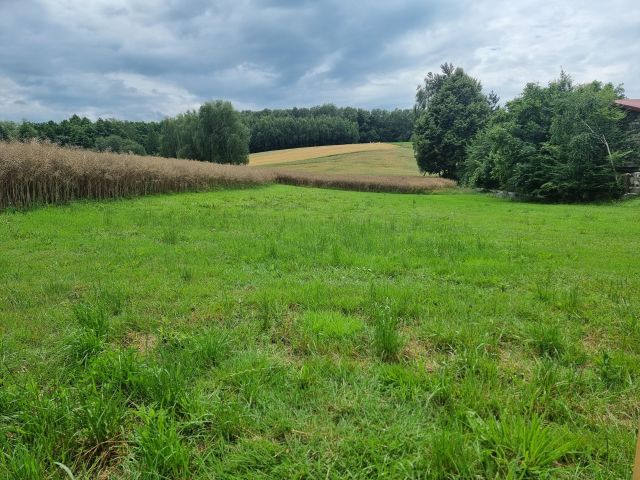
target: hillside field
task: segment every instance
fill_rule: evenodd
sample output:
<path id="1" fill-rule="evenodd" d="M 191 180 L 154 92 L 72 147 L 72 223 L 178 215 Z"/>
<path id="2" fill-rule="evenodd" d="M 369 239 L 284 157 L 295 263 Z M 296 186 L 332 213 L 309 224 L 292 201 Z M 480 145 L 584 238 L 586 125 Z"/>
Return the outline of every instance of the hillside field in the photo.
<path id="1" fill-rule="evenodd" d="M 637 257 L 640 234 L 640 200 L 590 206 L 525 204 L 459 191 L 426 195 L 368 193 L 269 185 L 252 188 L 87 202 L 0 214 L 0 478 L 9 479 L 76 478 L 172 479 L 249 478 L 493 478 L 629 479 L 640 412 L 640 289 Z"/>
<path id="2" fill-rule="evenodd" d="M 254 167 L 284 169 L 295 172 L 362 175 L 399 176 L 417 176 L 419 173 L 410 142 L 392 144 L 388 143 L 372 143 L 313 147 L 281 150 L 259 153 L 250 155 L 249 165 Z"/>

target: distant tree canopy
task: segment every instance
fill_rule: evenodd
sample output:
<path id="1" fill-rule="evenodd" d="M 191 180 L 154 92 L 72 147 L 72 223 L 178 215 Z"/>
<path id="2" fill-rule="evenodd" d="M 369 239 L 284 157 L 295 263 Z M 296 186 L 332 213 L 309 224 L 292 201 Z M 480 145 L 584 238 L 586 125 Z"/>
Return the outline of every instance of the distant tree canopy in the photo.
<path id="1" fill-rule="evenodd" d="M 426 77 L 422 86 L 417 89 L 415 109 L 416 120 L 413 133 L 414 151 L 419 168 L 422 172 L 438 174 L 444 177 L 458 180 L 460 168 L 466 157 L 468 145 L 479 130 L 484 126 L 497 102 L 495 95 L 487 96 L 483 94 L 480 82 L 466 74 L 461 67 L 455 68 L 452 64 L 446 63 L 441 66 L 441 73 L 430 72 Z"/>
<path id="2" fill-rule="evenodd" d="M 205 104 L 197 111 L 190 111 L 159 122 L 125 121 L 110 119 L 99 119 L 95 122 L 75 115 L 58 123 L 52 121 L 39 123 L 25 121 L 21 123 L 0 122 L 0 140 L 16 139 L 26 141 L 36 138 L 63 145 L 76 146 L 103 151 L 193 159 L 225 163 L 242 163 L 246 161 L 246 152 L 257 152 L 278 149 L 337 144 L 379 142 L 397 142 L 408 141 L 412 135 L 414 113 L 411 109 L 389 111 L 376 109 L 370 111 L 348 107 L 342 108 L 330 104 L 308 108 L 235 112 L 229 102 L 217 101 Z"/>
<path id="3" fill-rule="evenodd" d="M 385 142 L 401 142 L 410 140 L 413 125 L 413 113 L 410 109 L 389 111 L 377 109 L 370 111 L 350 107 L 340 108 L 333 105 L 323 105 L 317 107 L 280 110 L 244 111 L 241 115 L 251 131 L 250 151 L 257 152 L 288 148 L 354 143 Z"/>
<path id="4" fill-rule="evenodd" d="M 536 84 L 528 84 L 520 96 L 506 104 L 506 108 L 495 114 L 470 145 L 463 166 L 463 181 L 468 185 L 486 188 L 497 188 L 552 201 L 587 201 L 615 198 L 622 193 L 615 167 L 629 154 L 630 137 L 625 128 L 625 112 L 613 103 L 622 96 L 622 89 L 598 82 L 575 86 L 568 75 L 562 72 L 560 78 L 543 87 Z"/>

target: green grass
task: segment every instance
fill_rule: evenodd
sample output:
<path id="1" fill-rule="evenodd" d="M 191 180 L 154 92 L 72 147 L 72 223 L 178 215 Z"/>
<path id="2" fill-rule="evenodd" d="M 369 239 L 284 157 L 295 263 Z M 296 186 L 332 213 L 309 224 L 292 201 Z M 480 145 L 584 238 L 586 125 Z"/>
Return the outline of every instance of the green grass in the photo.
<path id="1" fill-rule="evenodd" d="M 637 260 L 640 231 L 640 201 L 588 206 L 524 204 L 477 194 L 454 193 L 427 195 L 373 194 L 280 186 L 66 205 L 0 215 L 0 479 L 68 478 L 65 468 L 78 478 L 398 478 L 629 479 L 640 409 L 640 277 Z"/>

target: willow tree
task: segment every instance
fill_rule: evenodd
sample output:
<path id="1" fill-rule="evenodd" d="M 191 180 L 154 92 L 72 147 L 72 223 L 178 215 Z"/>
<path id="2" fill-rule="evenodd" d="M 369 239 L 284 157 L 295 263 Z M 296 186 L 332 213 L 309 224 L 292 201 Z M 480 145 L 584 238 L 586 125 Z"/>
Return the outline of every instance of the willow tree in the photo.
<path id="1" fill-rule="evenodd" d="M 242 121 L 239 113 L 235 111 L 230 102 L 218 101 L 206 103 L 199 108 L 197 124 L 194 138 L 198 159 L 215 163 L 238 164 L 248 164 L 249 146 L 249 130 Z"/>

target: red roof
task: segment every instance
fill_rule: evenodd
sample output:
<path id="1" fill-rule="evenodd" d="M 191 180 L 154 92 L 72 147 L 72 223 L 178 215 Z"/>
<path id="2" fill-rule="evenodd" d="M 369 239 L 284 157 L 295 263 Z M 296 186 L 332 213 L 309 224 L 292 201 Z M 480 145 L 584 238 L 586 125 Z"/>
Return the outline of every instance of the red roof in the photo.
<path id="1" fill-rule="evenodd" d="M 615 103 L 621 106 L 630 110 L 640 112 L 640 99 L 624 99 L 622 100 L 616 100 Z"/>

